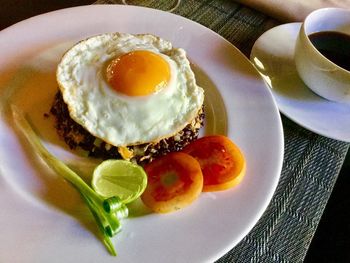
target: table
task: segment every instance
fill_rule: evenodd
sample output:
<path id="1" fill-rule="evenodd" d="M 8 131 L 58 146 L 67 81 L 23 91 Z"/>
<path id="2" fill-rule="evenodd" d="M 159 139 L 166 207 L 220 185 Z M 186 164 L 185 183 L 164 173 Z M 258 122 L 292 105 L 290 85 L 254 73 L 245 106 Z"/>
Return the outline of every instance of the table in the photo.
<path id="1" fill-rule="evenodd" d="M 285 144 L 285 158 L 280 181 L 275 194 L 264 215 L 250 233 L 234 248 L 216 262 L 299 262 L 303 261 L 338 176 L 350 144 L 323 137 L 302 128 L 282 115 Z M 279 22 L 233 1 L 217 0 L 182 0 L 181 4 L 174 13 L 187 17 L 217 32 L 241 50 L 248 57 L 250 50 L 256 39 L 265 31 L 279 24 Z M 169 1 L 142 0 L 141 3 L 160 9 L 169 7 Z M 117 0 L 98 0 L 96 4 L 109 4 L 122 3 Z"/>
<path id="2" fill-rule="evenodd" d="M 285 144 L 285 153 L 280 182 L 269 206 L 260 220 L 250 233 L 233 249 L 217 261 L 218 263 L 231 262 L 302 262 L 304 259 L 323 212 L 331 193 L 349 147 L 349 144 L 320 136 L 301 127 L 282 115 Z M 279 22 L 233 1 L 217 0 L 182 0 L 181 4 L 174 12 L 197 22 L 215 31 L 232 43 L 248 57 L 253 44 L 260 35 L 267 30 L 279 24 Z M 139 3 L 159 9 L 169 9 L 172 1 L 163 1 L 143 0 Z M 123 2 L 116 0 L 98 0 L 96 4 L 119 4 Z"/>

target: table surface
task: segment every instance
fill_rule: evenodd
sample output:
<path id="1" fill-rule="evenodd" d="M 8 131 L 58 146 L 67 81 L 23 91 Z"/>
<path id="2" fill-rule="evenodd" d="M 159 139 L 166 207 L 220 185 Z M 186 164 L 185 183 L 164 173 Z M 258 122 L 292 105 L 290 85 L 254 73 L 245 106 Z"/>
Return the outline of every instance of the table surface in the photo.
<path id="1" fill-rule="evenodd" d="M 349 232 L 349 227 L 346 221 L 331 219 L 345 214 L 341 209 L 335 216 L 333 212 L 339 210 L 339 200 L 345 204 L 350 203 L 341 199 L 346 195 L 338 193 L 343 191 L 345 185 L 350 181 L 346 176 L 349 172 L 349 153 L 344 166 L 344 160 L 350 144 L 323 137 L 304 129 L 282 115 L 285 144 L 285 158 L 280 181 L 275 194 L 266 212 L 251 232 L 234 248 L 217 262 L 300 262 L 304 260 L 322 216 L 321 227 L 327 230 L 334 228 L 328 226 L 334 222 L 341 222 L 347 227 L 345 231 Z M 204 0 L 182 0 L 181 4 L 174 12 L 198 22 L 220 34 L 242 51 L 245 55 L 249 56 L 250 50 L 257 38 L 264 32 L 281 23 L 272 18 L 232 1 L 218 0 L 214 1 Z M 72 6 L 91 4 L 95 1 L 81 0 L 50 1 L 38 0 L 29 2 L 23 1 L 3 1 L 0 16 L 0 30 L 28 17 L 49 11 Z M 306 260 L 311 262 L 315 260 L 324 262 L 336 259 L 332 253 L 324 254 L 321 249 L 325 238 L 322 231 L 318 230 Z M 330 203 L 332 206 L 326 209 L 327 214 L 322 215 L 332 192 L 340 171 L 340 177 L 341 185 L 336 187 L 341 189 L 333 193 Z M 161 8 L 165 6 L 167 1 L 161 1 L 143 0 L 142 2 L 156 8 Z M 347 252 L 339 252 L 336 262 L 345 262 Z M 335 240 L 344 248 L 349 247 L 348 239 L 344 240 Z M 96 3 L 122 3 L 117 0 L 100 0 Z M 328 243 L 327 249 L 337 247 Z M 333 258 L 327 259 L 327 254 Z"/>

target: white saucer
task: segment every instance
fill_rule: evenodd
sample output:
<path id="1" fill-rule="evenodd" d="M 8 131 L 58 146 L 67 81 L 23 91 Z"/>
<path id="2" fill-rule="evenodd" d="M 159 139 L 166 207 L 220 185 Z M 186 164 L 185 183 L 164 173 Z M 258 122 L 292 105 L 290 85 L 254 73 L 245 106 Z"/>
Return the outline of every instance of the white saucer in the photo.
<path id="1" fill-rule="evenodd" d="M 300 125 L 314 132 L 327 137 L 343 141 L 350 142 L 350 104 L 335 103 L 327 100 L 313 93 L 302 81 L 297 74 L 294 61 L 294 46 L 301 23 L 290 23 L 275 27 L 263 34 L 255 43 L 252 49 L 250 59 L 264 78 L 271 88 L 279 108 L 282 113 Z"/>

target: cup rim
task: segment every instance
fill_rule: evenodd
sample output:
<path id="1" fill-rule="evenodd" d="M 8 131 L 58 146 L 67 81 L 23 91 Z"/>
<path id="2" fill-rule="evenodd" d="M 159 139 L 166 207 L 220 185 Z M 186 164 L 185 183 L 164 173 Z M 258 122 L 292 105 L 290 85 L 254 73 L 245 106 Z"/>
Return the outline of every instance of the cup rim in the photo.
<path id="1" fill-rule="evenodd" d="M 304 34 L 309 45 L 310 47 L 311 45 L 312 50 L 322 57 L 322 59 L 331 65 L 336 67 L 336 69 L 342 71 L 346 74 L 350 74 L 350 70 L 348 70 L 340 66 L 329 59 L 320 52 L 314 45 L 311 41 L 309 37 L 310 34 L 307 33 L 306 30 L 305 26 L 308 20 L 317 13 L 319 13 L 331 11 L 339 11 L 347 13 L 349 13 L 349 17 L 350 15 L 350 10 L 342 8 L 332 7 L 325 7 L 327 8 L 323 8 L 315 10 L 308 14 L 307 16 L 302 23 L 302 28 L 303 34 Z M 323 32 L 327 32 L 332 30 L 322 30 L 324 31 L 318 31 L 314 33 Z M 350 37 L 350 33 L 348 33 L 340 32 L 347 35 Z M 333 30 L 333 32 L 338 32 L 340 31 Z"/>

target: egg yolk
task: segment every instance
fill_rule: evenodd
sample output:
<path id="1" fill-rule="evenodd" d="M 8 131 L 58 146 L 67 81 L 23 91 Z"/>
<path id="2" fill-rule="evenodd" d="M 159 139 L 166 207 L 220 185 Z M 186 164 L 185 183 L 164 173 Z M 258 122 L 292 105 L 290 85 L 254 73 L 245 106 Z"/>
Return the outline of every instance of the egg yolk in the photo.
<path id="1" fill-rule="evenodd" d="M 168 84 L 170 77 L 170 67 L 166 60 L 155 53 L 144 50 L 137 50 L 125 54 L 112 60 L 106 68 L 106 78 L 111 87 L 116 91 L 129 96 L 142 96 L 149 95 L 158 91 Z"/>

